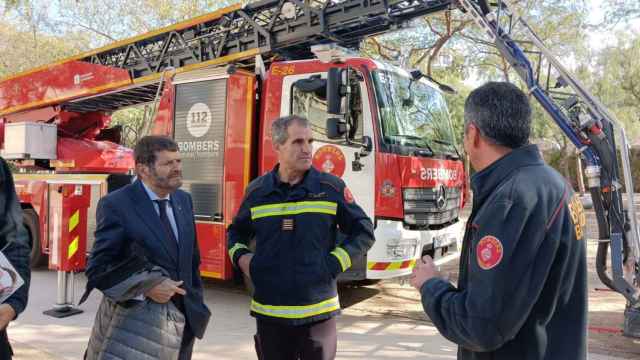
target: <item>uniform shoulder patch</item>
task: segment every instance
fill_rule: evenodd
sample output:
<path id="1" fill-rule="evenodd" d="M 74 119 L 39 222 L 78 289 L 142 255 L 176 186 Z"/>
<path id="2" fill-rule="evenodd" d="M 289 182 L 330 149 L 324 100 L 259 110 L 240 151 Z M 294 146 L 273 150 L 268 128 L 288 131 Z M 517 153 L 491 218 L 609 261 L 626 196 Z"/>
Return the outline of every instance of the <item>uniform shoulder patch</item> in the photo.
<path id="1" fill-rule="evenodd" d="M 355 202 L 355 200 L 351 192 L 348 187 L 345 186 L 343 191 L 345 200 L 348 204 L 351 204 Z"/>
<path id="2" fill-rule="evenodd" d="M 340 193 L 343 191 L 341 189 L 345 186 L 344 182 L 339 178 L 330 174 L 326 173 L 319 173 L 319 182 L 324 185 L 327 185 L 338 193 Z"/>
<path id="3" fill-rule="evenodd" d="M 581 240 L 585 237 L 586 223 L 586 217 L 583 206 L 578 194 L 574 194 L 571 200 L 568 204 L 571 219 L 574 225 L 575 233 L 577 240 Z"/>
<path id="4" fill-rule="evenodd" d="M 491 235 L 487 235 L 480 239 L 476 247 L 476 256 L 478 265 L 481 269 L 485 270 L 489 270 L 495 267 L 502 261 L 504 250 L 501 241 L 497 238 Z"/>

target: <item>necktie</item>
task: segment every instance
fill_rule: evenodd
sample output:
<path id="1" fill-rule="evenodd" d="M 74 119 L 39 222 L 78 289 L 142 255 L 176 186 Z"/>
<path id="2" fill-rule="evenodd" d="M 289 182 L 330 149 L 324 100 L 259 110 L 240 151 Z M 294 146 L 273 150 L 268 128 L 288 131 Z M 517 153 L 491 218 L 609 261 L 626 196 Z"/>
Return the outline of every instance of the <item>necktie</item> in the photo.
<path id="1" fill-rule="evenodd" d="M 159 207 L 160 219 L 166 234 L 168 238 L 172 243 L 177 245 L 177 240 L 173 231 L 170 221 L 168 217 L 166 208 L 167 206 L 168 200 L 153 200 L 157 203 Z"/>

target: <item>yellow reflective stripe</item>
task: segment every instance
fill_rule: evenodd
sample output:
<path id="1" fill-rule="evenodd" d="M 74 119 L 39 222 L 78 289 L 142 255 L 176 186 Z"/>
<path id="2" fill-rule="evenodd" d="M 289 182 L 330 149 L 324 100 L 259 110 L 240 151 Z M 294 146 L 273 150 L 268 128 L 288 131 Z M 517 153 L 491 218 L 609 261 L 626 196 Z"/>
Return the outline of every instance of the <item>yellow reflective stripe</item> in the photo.
<path id="1" fill-rule="evenodd" d="M 321 213 L 331 215 L 336 215 L 336 210 L 318 209 L 308 208 L 306 209 L 301 209 L 290 211 L 271 212 L 267 213 L 260 214 L 252 216 L 252 220 L 258 219 L 260 218 L 273 216 L 294 215 L 304 213 Z"/>
<path id="2" fill-rule="evenodd" d="M 303 213 L 322 213 L 332 215 L 336 215 L 337 211 L 337 203 L 324 201 L 304 201 L 300 202 L 281 203 L 264 205 L 251 208 L 252 221 L 253 220 L 260 218 L 272 216 L 293 215 Z"/>
<path id="3" fill-rule="evenodd" d="M 402 261 L 398 262 L 393 262 L 388 266 L 386 270 L 396 270 L 400 269 L 404 262 Z"/>
<path id="4" fill-rule="evenodd" d="M 79 236 L 76 236 L 72 242 L 70 244 L 68 250 L 68 259 L 69 259 L 77 252 L 79 244 Z"/>
<path id="5" fill-rule="evenodd" d="M 337 207 L 337 203 L 333 202 L 323 201 L 303 201 L 299 202 L 278 203 L 263 205 L 251 208 L 252 211 L 257 211 L 265 209 L 276 209 L 286 207 L 286 206 L 313 205 L 332 207 Z"/>
<path id="6" fill-rule="evenodd" d="M 245 249 L 249 250 L 249 248 L 245 245 L 241 243 L 237 243 L 228 251 L 230 259 L 233 261 L 234 255 L 237 250 L 241 249 Z"/>
<path id="7" fill-rule="evenodd" d="M 217 272 L 203 271 L 201 271 L 201 276 L 205 277 L 222 279 L 222 277 L 221 273 Z"/>
<path id="8" fill-rule="evenodd" d="M 73 231 L 79 223 L 79 210 L 75 210 L 77 211 L 69 218 L 69 232 Z"/>
<path id="9" fill-rule="evenodd" d="M 316 304 L 297 306 L 294 305 L 290 306 L 284 306 L 264 305 L 259 303 L 252 299 L 251 307 L 251 311 L 260 314 L 273 317 L 296 319 L 305 318 L 338 310 L 340 309 L 340 305 L 338 296 Z"/>
<path id="10" fill-rule="evenodd" d="M 350 268 L 352 264 L 351 261 L 350 257 L 347 251 L 340 247 L 336 247 L 331 253 L 333 255 L 337 258 L 341 266 L 343 272 Z"/>
<path id="11" fill-rule="evenodd" d="M 367 262 L 367 270 L 385 271 L 390 270 L 395 270 L 407 268 L 411 269 L 415 266 L 416 260 L 414 259 L 412 260 L 407 260 L 392 262 Z"/>

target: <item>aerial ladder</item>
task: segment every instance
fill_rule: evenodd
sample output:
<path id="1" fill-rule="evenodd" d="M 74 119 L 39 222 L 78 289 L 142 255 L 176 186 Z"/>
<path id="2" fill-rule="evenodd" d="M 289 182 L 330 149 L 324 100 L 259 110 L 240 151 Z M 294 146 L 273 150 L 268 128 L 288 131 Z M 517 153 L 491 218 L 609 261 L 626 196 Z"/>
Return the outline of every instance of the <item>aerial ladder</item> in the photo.
<path id="1" fill-rule="evenodd" d="M 563 67 L 510 1 L 459 0 L 263 0 L 242 6 L 236 5 L 70 58 L 53 65 L 61 74 L 77 68 L 97 70 L 105 80 L 99 88 L 69 87 L 63 92 L 42 92 L 35 81 L 42 72 L 51 71 L 51 65 L 11 77 L 0 82 L 0 115 L 6 123 L 17 122 L 25 111 L 42 109 L 37 121 L 46 122 L 57 116 L 61 118 L 62 130 L 90 143 L 109 136 L 103 133 L 106 121 L 95 114 L 100 111 L 111 111 L 127 106 L 158 101 L 173 74 L 224 64 L 232 64 L 239 68 L 254 68 L 259 75 L 264 72 L 264 64 L 279 59 L 295 60 L 311 57 L 311 45 L 333 43 L 356 49 L 364 38 L 405 27 L 413 19 L 440 12 L 461 10 L 473 18 L 490 42 L 511 65 L 526 86 L 530 95 L 535 98 L 575 146 L 586 164 L 585 171 L 598 222 L 599 240 L 597 259 L 597 272 L 603 283 L 626 298 L 625 331 L 627 335 L 640 337 L 640 248 L 629 157 L 629 145 L 624 130 L 611 112 Z M 554 76 L 563 87 L 562 91 L 544 85 L 539 70 L 543 63 L 549 67 L 547 78 Z M 527 56 L 532 50 L 539 54 L 537 68 Z M 74 81 L 77 86 L 95 79 L 78 76 Z M 516 29 L 526 37 L 526 43 L 513 38 Z M 78 170 L 78 164 L 72 164 L 68 171 Z M 105 171 L 111 171 L 110 164 L 104 164 Z M 126 164 L 120 164 L 117 169 L 120 173 Z M 618 150 L 622 164 L 618 164 Z"/>

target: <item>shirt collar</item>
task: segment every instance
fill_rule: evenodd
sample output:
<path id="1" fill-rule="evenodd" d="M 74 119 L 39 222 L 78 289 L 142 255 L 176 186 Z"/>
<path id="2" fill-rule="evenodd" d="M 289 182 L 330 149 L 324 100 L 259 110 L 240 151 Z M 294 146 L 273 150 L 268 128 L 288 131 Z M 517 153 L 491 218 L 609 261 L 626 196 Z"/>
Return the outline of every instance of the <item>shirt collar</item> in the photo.
<path id="1" fill-rule="evenodd" d="M 471 185 L 474 197 L 474 204 L 481 204 L 507 176 L 517 169 L 527 166 L 536 165 L 543 165 L 544 161 L 537 146 L 533 144 L 531 144 L 513 150 L 481 171 L 473 175 L 471 179 Z"/>
<path id="2" fill-rule="evenodd" d="M 144 189 L 151 201 L 160 200 L 170 200 L 170 195 L 165 196 L 167 197 L 161 198 L 152 190 L 142 181 L 141 182 L 142 184 Z"/>
<path id="3" fill-rule="evenodd" d="M 302 180 L 298 183 L 291 187 L 295 187 L 299 186 L 305 189 L 310 192 L 314 191 L 313 190 L 313 184 L 318 172 L 312 165 L 311 167 L 304 175 Z M 282 182 L 278 176 L 279 164 L 276 164 L 270 173 L 270 178 L 272 187 L 274 190 L 279 187 L 283 185 L 290 186 L 287 184 Z"/>

